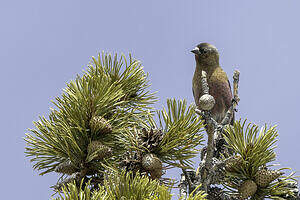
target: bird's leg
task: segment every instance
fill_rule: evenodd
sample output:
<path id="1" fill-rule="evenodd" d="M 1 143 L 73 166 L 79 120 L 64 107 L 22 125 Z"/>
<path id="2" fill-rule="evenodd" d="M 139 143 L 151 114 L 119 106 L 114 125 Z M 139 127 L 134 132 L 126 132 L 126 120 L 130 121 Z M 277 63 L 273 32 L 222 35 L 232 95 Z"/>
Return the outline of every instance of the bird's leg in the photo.
<path id="1" fill-rule="evenodd" d="M 239 101 L 240 100 L 235 98 L 237 97 L 233 97 L 232 100 L 232 106 L 234 104 L 238 104 Z"/>
<path id="2" fill-rule="evenodd" d="M 234 112 L 237 112 L 238 111 L 235 107 L 234 105 L 237 105 L 239 100 L 234 97 L 233 97 L 232 101 L 231 106 Z"/>

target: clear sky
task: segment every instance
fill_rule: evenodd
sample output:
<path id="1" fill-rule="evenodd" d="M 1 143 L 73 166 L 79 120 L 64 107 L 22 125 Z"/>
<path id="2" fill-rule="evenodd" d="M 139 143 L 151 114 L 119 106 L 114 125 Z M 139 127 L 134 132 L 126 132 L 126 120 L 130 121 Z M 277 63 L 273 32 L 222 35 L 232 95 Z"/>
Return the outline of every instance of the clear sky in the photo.
<path id="1" fill-rule="evenodd" d="M 193 102 L 191 83 L 195 65 L 193 55 L 189 52 L 199 42 L 208 42 L 213 44 L 219 49 L 221 65 L 231 79 L 234 69 L 240 69 L 240 101 L 237 118 L 247 119 L 258 124 L 278 124 L 279 138 L 277 151 L 278 161 L 283 167 L 287 166 L 299 171 L 300 167 L 299 151 L 300 151 L 299 108 L 300 88 L 299 81 L 300 11 L 299 13 L 300 1 L 254 0 L 250 1 L 228 0 L 187 0 L 183 1 L 169 0 L 134 1 L 94 0 L 54 0 L 48 1 L 36 0 L 16 1 L 1 0 L 0 5 L 0 45 L 1 93 L 0 104 L 2 108 L 0 117 L 2 138 L 0 142 L 1 154 L 1 199 L 26 199 L 35 200 L 48 199 L 52 193 L 48 186 L 55 184 L 57 177 L 53 174 L 38 176 L 37 172 L 32 170 L 32 166 L 24 154 L 25 143 L 22 138 L 29 127 L 33 128 L 32 121 L 37 120 L 39 115 L 48 115 L 52 99 L 60 94 L 66 83 L 72 79 L 85 68 L 91 57 L 102 51 L 125 53 L 132 52 L 135 57 L 143 62 L 145 72 L 149 72 L 153 90 L 158 92 L 159 101 L 154 107 L 159 108 L 171 97 L 188 99 L 189 104 Z M 179 177 L 179 174 L 171 173 L 172 177 Z"/>

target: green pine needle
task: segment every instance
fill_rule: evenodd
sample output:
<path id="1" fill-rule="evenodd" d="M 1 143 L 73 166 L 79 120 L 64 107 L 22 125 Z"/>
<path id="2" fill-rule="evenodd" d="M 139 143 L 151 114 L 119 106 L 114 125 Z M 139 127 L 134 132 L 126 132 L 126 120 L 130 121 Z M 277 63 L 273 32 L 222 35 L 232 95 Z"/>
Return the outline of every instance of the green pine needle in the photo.
<path id="1" fill-rule="evenodd" d="M 158 148 L 159 149 L 158 154 L 162 157 L 162 161 L 172 165 L 178 165 L 178 160 L 182 161 L 183 165 L 189 165 L 192 163 L 190 159 L 196 156 L 199 152 L 197 147 L 203 140 L 203 136 L 202 131 L 204 131 L 204 126 L 203 121 L 195 112 L 195 106 L 191 105 L 187 107 L 187 102 L 184 100 L 177 101 L 174 99 L 167 99 L 167 107 L 162 110 L 158 112 L 159 121 L 159 125 L 162 129 L 164 133 L 163 139 Z"/>
<path id="2" fill-rule="evenodd" d="M 267 165 L 267 163 L 274 161 L 276 157 L 274 150 L 275 146 L 274 145 L 277 140 L 278 133 L 276 129 L 276 126 L 268 127 L 266 125 L 260 129 L 257 125 L 250 123 L 246 125 L 246 119 L 244 122 L 236 121 L 233 126 L 228 126 L 224 135 L 225 140 L 228 144 L 229 148 L 233 149 L 237 154 L 241 155 L 245 165 L 243 174 L 247 177 L 252 178 L 260 167 Z"/>
<path id="3" fill-rule="evenodd" d="M 159 122 L 158 124 L 154 121 L 152 113 L 148 113 L 148 117 L 143 124 L 149 131 L 152 128 L 162 130 L 163 134 L 162 140 L 152 153 L 156 154 L 163 162 L 176 167 L 186 167 L 192 164 L 191 158 L 195 157 L 199 152 L 197 147 L 203 140 L 203 136 L 202 132 L 204 129 L 204 125 L 201 119 L 195 112 L 195 106 L 191 105 L 187 106 L 186 100 L 175 100 L 167 99 L 167 107 L 162 110 L 157 112 Z M 135 128 L 123 133 L 120 137 L 122 137 L 125 143 L 124 148 L 127 148 L 131 152 L 149 153 L 149 150 L 142 146 L 139 140 L 141 129 Z M 184 166 L 178 163 L 179 159 Z"/>
<path id="4" fill-rule="evenodd" d="M 128 62 L 123 54 L 121 57 L 103 53 L 96 58 L 92 58 L 92 62 L 82 76 L 77 76 L 75 80 L 69 82 L 60 97 L 56 97 L 53 103 L 57 108 L 52 109 L 48 119 L 42 116 L 38 122 L 34 122 L 35 128 L 29 130 L 31 133 L 26 134 L 25 140 L 27 143 L 25 154 L 29 156 L 34 164 L 34 168 L 40 170 L 42 174 L 48 173 L 54 171 L 55 167 L 66 160 L 70 160 L 75 167 L 79 168 L 85 162 L 87 154 L 87 147 L 91 140 L 100 140 L 106 145 L 112 148 L 115 155 L 120 155 L 123 150 L 120 146 L 121 141 L 118 141 L 116 136 L 127 129 L 137 125 L 147 116 L 148 109 L 153 109 L 149 106 L 155 101 L 156 97 L 149 90 L 149 85 L 147 75 L 143 70 L 140 62 L 133 59 L 130 54 Z M 100 116 L 105 118 L 112 126 L 112 133 L 105 135 L 95 133 L 90 130 L 90 121 L 93 116 Z"/>
<path id="5" fill-rule="evenodd" d="M 151 200 L 171 200 L 172 195 L 170 194 L 170 190 L 167 186 L 161 185 L 157 180 L 151 180 L 145 176 L 141 176 L 138 172 L 134 175 L 130 172 L 126 173 L 125 171 L 119 173 L 116 171 L 109 174 L 104 181 L 103 186 L 99 185 L 99 190 L 91 191 L 88 183 L 83 189 L 82 184 L 81 184 L 80 188 L 77 188 L 75 183 L 69 184 L 63 187 L 63 191 L 59 193 L 59 197 L 54 200 L 99 200 L 97 199 L 106 200 L 118 199 L 135 200 L 140 200 L 144 199 Z"/>
<path id="6" fill-rule="evenodd" d="M 234 172 L 227 172 L 225 182 L 223 183 L 224 187 L 228 190 L 228 194 L 233 195 L 238 195 L 238 190 L 243 181 L 248 180 L 255 180 L 254 177 L 258 170 L 270 165 L 270 162 L 274 161 L 276 157 L 274 150 L 277 139 L 278 133 L 275 126 L 267 127 L 266 125 L 260 129 L 258 126 L 251 123 L 246 124 L 246 120 L 242 122 L 240 120 L 235 122 L 233 126 L 228 126 L 226 129 L 226 133 L 224 136 L 229 148 L 233 149 L 235 153 L 239 154 L 243 160 L 236 168 Z M 280 179 L 275 180 L 266 187 L 264 188 L 258 187 L 256 193 L 250 198 L 259 200 L 263 198 L 278 199 L 283 199 L 282 197 L 286 195 L 293 195 L 292 189 L 286 186 L 296 180 L 292 173 L 290 176 L 280 176 Z M 282 168 L 281 170 L 286 168 Z"/>
<path id="7" fill-rule="evenodd" d="M 55 200 L 110 200 L 114 199 L 135 200 L 171 200 L 172 196 L 168 187 L 161 185 L 158 181 L 152 180 L 145 176 L 142 176 L 137 172 L 134 177 L 131 172 L 125 173 L 124 171 L 120 173 L 116 172 L 107 176 L 102 186 L 100 184 L 98 190 L 91 191 L 89 183 L 84 188 L 81 181 L 80 187 L 76 186 L 75 182 L 64 185 L 61 192 L 59 192 L 59 197 L 55 198 Z M 198 189 L 202 186 L 200 184 L 187 198 L 186 200 L 205 200 L 207 195 L 202 191 Z M 181 196 L 180 200 L 184 199 Z"/>

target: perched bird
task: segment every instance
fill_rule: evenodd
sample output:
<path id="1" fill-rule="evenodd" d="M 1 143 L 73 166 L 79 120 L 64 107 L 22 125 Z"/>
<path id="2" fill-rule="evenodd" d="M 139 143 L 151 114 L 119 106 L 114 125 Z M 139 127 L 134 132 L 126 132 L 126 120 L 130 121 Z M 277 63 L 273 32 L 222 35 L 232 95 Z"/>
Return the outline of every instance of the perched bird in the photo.
<path id="1" fill-rule="evenodd" d="M 231 90 L 230 83 L 226 74 L 222 69 L 219 64 L 219 55 L 218 51 L 216 47 L 210 44 L 206 43 L 201 43 L 194 48 L 191 52 L 195 54 L 196 66 L 195 72 L 193 77 L 192 86 L 194 99 L 197 106 L 201 111 L 201 108 L 199 104 L 199 100 L 203 93 L 201 82 L 202 69 L 207 73 L 207 80 L 209 88 L 209 94 L 213 96 L 215 100 L 215 104 L 211 111 L 212 116 L 216 121 L 220 123 L 223 119 L 227 111 L 230 107 L 232 102 L 232 94 Z M 234 120 L 234 116 L 232 116 L 231 124 Z"/>

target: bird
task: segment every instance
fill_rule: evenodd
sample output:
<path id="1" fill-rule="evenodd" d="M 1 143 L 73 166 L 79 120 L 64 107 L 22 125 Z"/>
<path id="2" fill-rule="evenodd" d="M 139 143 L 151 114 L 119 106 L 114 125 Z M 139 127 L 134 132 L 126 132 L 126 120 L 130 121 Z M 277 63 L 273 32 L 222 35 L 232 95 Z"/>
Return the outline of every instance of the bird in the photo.
<path id="1" fill-rule="evenodd" d="M 215 105 L 211 110 L 211 116 L 216 122 L 221 123 L 226 114 L 227 111 L 231 106 L 233 99 L 230 83 L 228 79 L 227 75 L 220 66 L 219 61 L 219 53 L 216 47 L 211 44 L 207 43 L 200 43 L 191 51 L 195 56 L 196 66 L 192 82 L 192 89 L 195 103 L 198 109 L 202 110 L 199 104 L 199 100 L 203 93 L 202 86 L 201 82 L 202 70 L 207 73 L 207 81 L 209 88 L 209 94 L 214 97 L 215 101 Z M 234 111 L 230 123 L 233 124 L 234 120 Z"/>

